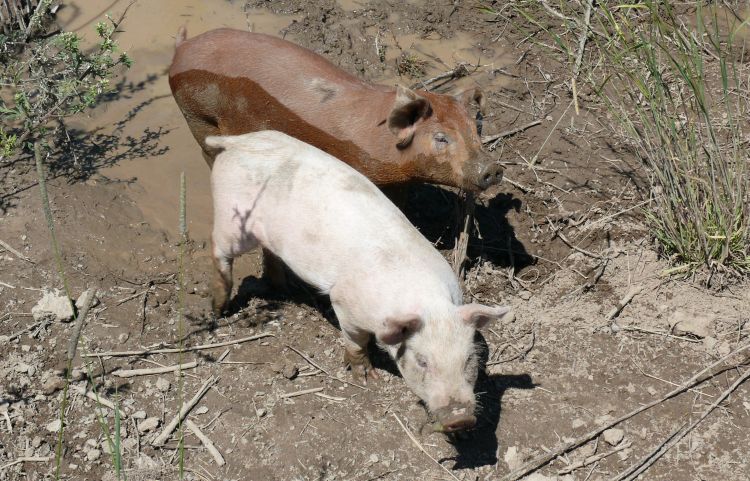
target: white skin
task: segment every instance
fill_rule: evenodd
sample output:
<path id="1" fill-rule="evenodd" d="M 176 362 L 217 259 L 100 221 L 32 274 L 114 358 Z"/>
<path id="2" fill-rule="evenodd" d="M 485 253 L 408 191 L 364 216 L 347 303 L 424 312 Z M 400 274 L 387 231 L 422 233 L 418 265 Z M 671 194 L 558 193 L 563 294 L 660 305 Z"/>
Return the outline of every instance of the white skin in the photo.
<path id="1" fill-rule="evenodd" d="M 231 285 L 231 259 L 260 245 L 274 253 L 303 280 L 329 296 L 341 327 L 348 360 L 353 364 L 359 362 L 367 366 L 366 346 L 372 334 L 396 362 L 408 386 L 434 411 L 461 404 L 473 411 L 475 403 L 473 389 L 477 374 L 477 364 L 473 339 L 476 329 L 505 315 L 509 309 L 472 304 L 463 305 L 459 285 L 451 267 L 436 249 L 370 181 L 351 167 L 318 149 L 279 132 L 265 131 L 230 137 L 208 137 L 208 146 L 225 149 L 216 158 L 211 175 L 214 204 L 213 252 L 220 288 L 215 287 L 214 297 L 224 300 Z"/>

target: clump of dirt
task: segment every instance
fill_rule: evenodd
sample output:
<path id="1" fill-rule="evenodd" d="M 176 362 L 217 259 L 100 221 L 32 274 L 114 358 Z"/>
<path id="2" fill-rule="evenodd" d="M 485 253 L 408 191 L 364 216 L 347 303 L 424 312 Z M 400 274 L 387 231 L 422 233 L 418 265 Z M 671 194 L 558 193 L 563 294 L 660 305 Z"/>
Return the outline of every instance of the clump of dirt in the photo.
<path id="1" fill-rule="evenodd" d="M 450 476 L 413 443 L 400 420 L 428 454 L 459 479 L 495 479 L 531 458 L 594 429 L 666 393 L 721 356 L 748 342 L 750 295 L 745 285 L 719 293 L 661 275 L 668 265 L 657 257 L 637 206 L 648 195 L 640 165 L 612 144 L 601 120 L 590 110 L 574 115 L 566 82 L 569 72 L 525 40 L 528 33 L 461 3 L 446 4 L 312 1 L 250 2 L 246 17 L 242 5 L 216 0 L 140 2 L 132 7 L 121 38 L 136 63 L 111 96 L 75 126 L 87 174 L 69 182 L 64 170 L 48 184 L 72 297 L 96 287 L 99 304 L 91 309 L 73 367 L 62 467 L 63 479 L 116 479 L 100 417 L 112 430 L 114 413 L 84 394 L 92 388 L 123 411 L 121 441 L 123 462 L 128 479 L 177 479 L 177 436 L 158 449 L 151 442 L 212 374 L 219 379 L 188 415 L 227 461 L 220 467 L 198 438 L 186 430 L 186 479 L 307 480 L 436 479 Z M 541 123 L 489 146 L 506 166 L 506 183 L 478 198 L 464 300 L 512 305 L 513 321 L 487 328 L 477 340 L 486 355 L 486 370 L 476 385 L 481 407 L 478 428 L 457 439 L 429 433 L 426 412 L 384 355 L 375 360 L 383 379 L 358 388 L 343 366 L 341 338 L 327 300 L 299 290 L 287 296 L 267 291 L 257 252 L 236 262 L 236 314 L 214 320 L 208 297 L 210 205 L 207 168 L 169 92 L 165 72 L 173 51 L 171 34 L 185 22 L 190 36 L 223 25 L 277 34 L 314 49 L 349 71 L 375 81 L 413 82 L 398 76 L 396 60 L 404 51 L 427 63 L 416 80 L 425 81 L 466 61 L 471 75 L 448 82 L 438 90 L 450 92 L 477 85 L 484 87 L 488 102 L 483 134 L 490 136 L 540 119 Z M 75 323 L 33 319 L 31 312 L 48 288 L 61 288 L 29 158 L 0 167 L 3 185 L 0 239 L 29 260 L 3 247 L 0 257 L 0 466 L 31 456 L 45 461 L 23 461 L 0 470 L 0 480 L 41 479 L 53 473 L 64 360 Z M 546 465 L 536 479 L 555 479 L 558 472 L 592 455 L 619 451 L 560 479 L 609 479 L 646 454 L 675 428 L 705 410 L 745 368 L 726 370 L 689 391 L 619 425 L 623 439 L 614 447 L 612 432 Z M 741 386 L 720 414 L 715 412 L 646 473 L 649 479 L 745 479 L 750 470 L 747 386 Z M 410 191 L 408 216 L 450 259 L 454 248 L 456 192 L 419 185 Z M 185 325 L 180 326 L 177 194 L 181 169 L 187 171 L 190 236 L 185 265 Z M 111 2 L 99 1 L 67 5 L 67 27 L 84 30 Z M 95 353 L 174 347 L 211 345 L 188 353 L 86 357 Z M 181 379 L 172 372 L 119 378 L 117 370 L 155 368 L 193 361 Z M 630 292 L 636 292 L 613 321 L 607 316 Z"/>

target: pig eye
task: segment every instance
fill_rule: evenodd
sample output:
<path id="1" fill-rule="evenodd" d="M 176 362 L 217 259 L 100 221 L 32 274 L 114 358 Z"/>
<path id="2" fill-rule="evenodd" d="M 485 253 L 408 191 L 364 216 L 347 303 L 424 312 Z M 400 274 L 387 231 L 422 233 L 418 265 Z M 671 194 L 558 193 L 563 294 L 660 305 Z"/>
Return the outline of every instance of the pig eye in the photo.
<path id="1" fill-rule="evenodd" d="M 438 133 L 434 135 L 434 141 L 439 144 L 448 144 L 449 142 L 448 138 L 446 137 L 444 133 Z"/>
<path id="2" fill-rule="evenodd" d="M 418 366 L 423 369 L 427 369 L 428 365 L 426 360 L 423 356 L 419 355 L 415 355 L 415 358 Z"/>

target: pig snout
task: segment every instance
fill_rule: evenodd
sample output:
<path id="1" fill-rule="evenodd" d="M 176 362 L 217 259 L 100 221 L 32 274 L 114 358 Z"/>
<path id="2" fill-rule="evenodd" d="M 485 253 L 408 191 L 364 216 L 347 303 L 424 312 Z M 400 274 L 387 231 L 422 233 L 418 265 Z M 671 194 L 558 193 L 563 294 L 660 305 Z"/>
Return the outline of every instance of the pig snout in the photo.
<path id="1" fill-rule="evenodd" d="M 469 174 L 465 176 L 468 190 L 476 192 L 485 190 L 494 185 L 498 184 L 502 181 L 503 177 L 504 168 L 499 162 L 492 160 L 487 157 L 482 156 L 480 159 L 466 166 L 464 172 Z"/>
<path id="2" fill-rule="evenodd" d="M 473 428 L 476 424 L 477 419 L 474 413 L 474 406 L 467 404 L 452 404 L 445 407 L 437 409 L 434 412 L 438 425 L 437 430 L 446 433 L 450 433 L 467 430 Z"/>

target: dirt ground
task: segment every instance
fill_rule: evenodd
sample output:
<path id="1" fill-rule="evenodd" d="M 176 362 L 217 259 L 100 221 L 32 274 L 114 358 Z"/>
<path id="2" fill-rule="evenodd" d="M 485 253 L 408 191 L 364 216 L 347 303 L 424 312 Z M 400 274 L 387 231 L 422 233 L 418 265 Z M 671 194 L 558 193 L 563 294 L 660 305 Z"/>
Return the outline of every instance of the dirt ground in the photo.
<path id="1" fill-rule="evenodd" d="M 84 328 L 66 419 L 63 479 L 78 480 L 116 479 L 94 401 L 83 396 L 84 354 L 178 344 L 180 336 L 178 317 L 178 189 L 180 171 L 186 172 L 190 244 L 186 259 L 185 345 L 220 343 L 265 333 L 270 337 L 182 354 L 182 362 L 197 361 L 197 367 L 185 371 L 183 397 L 189 400 L 211 375 L 219 379 L 189 414 L 227 461 L 219 468 L 194 434 L 186 433 L 186 478 L 208 480 L 497 480 L 516 466 L 662 396 L 723 355 L 749 341 L 750 292 L 745 284 L 714 291 L 693 280 L 675 280 L 661 275 L 670 264 L 658 258 L 640 209 L 649 192 L 640 163 L 620 149 L 593 106 L 575 115 L 566 83 L 571 71 L 534 46 L 516 26 L 481 12 L 472 2 L 285 0 L 275 1 L 141 0 L 131 8 L 119 41 L 136 62 L 99 106 L 69 124 L 72 152 L 50 159 L 50 197 L 72 295 L 96 287 L 99 301 Z M 272 33 L 315 50 L 347 70 L 373 82 L 410 85 L 454 68 L 460 62 L 480 65 L 472 74 L 437 89 L 448 93 L 479 84 L 489 96 L 483 134 L 499 133 L 538 120 L 542 122 L 496 145 L 494 152 L 506 165 L 506 181 L 480 197 L 466 278 L 466 300 L 512 305 L 515 320 L 483 331 L 488 366 L 477 387 L 482 406 L 477 429 L 455 439 L 426 431 L 427 413 L 386 359 L 381 359 L 382 379 L 362 388 L 349 384 L 334 316 L 326 300 L 300 292 L 285 297 L 266 291 L 257 252 L 238 260 L 235 271 L 238 313 L 213 322 L 207 292 L 211 206 L 207 167 L 169 92 L 166 76 L 177 28 L 184 23 L 190 36 L 222 26 Z M 0 259 L 0 467 L 21 457 L 53 455 L 62 393 L 60 375 L 73 326 L 69 323 L 36 324 L 30 313 L 47 289 L 61 289 L 31 162 L 26 158 L 0 165 L 0 238 L 28 258 L 27 262 L 3 247 Z M 176 437 L 157 449 L 150 442 L 176 414 L 180 389 L 174 373 L 120 378 L 113 371 L 177 364 L 178 354 L 95 358 L 90 365 L 99 393 L 122 407 L 123 460 L 128 480 L 177 480 Z M 699 417 L 748 367 L 724 370 L 701 385 L 616 426 L 624 432 L 597 438 L 547 465 L 528 479 L 600 480 L 612 478 L 661 443 L 676 428 Z M 750 480 L 750 385 L 743 385 L 641 477 L 655 480 Z M 456 194 L 434 186 L 412 188 L 407 216 L 449 257 L 453 248 Z M 68 1 L 58 14 L 62 27 L 92 37 L 94 24 L 107 12 L 121 13 L 125 0 Z M 24 462 L 0 469 L 0 480 L 46 480 L 54 471 L 54 460 Z M 619 452 L 564 476 L 557 473 L 585 457 L 614 450 Z M 612 324 L 605 317 L 634 288 L 637 293 Z M 701 329 L 671 330 L 676 321 L 698 323 Z M 284 395 L 320 387 L 319 395 Z M 105 407 L 100 413 L 112 427 L 113 412 Z"/>

